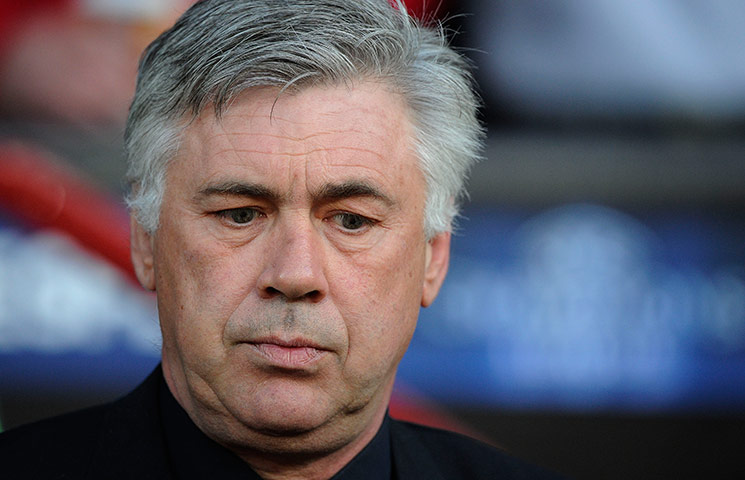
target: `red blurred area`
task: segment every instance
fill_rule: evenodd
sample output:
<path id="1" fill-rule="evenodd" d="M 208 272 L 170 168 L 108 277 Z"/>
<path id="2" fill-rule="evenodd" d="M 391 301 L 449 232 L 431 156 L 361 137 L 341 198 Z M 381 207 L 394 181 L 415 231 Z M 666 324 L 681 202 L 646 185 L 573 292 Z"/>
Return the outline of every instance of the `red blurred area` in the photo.
<path id="1" fill-rule="evenodd" d="M 31 18 L 37 15 L 49 12 L 60 13 L 64 13 L 70 6 L 71 0 L 0 0 L 0 61 L 9 47 L 13 37 L 22 26 Z"/>
<path id="2" fill-rule="evenodd" d="M 32 228 L 57 230 L 70 236 L 87 249 L 98 254 L 135 280 L 129 252 L 129 230 L 128 217 L 122 204 L 116 201 L 108 194 L 82 179 L 79 175 L 53 160 L 51 155 L 39 149 L 20 143 L 0 143 L 0 207 L 20 222 Z"/>
<path id="3" fill-rule="evenodd" d="M 412 16 L 426 22 L 427 21 L 437 18 L 446 13 L 447 0 L 405 0 L 404 3 L 407 9 Z"/>

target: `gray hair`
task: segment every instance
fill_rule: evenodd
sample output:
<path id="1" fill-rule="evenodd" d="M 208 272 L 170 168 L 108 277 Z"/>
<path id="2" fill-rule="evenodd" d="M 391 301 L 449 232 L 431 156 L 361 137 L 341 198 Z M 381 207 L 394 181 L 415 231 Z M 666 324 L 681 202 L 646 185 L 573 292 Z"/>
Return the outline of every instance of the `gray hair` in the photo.
<path id="1" fill-rule="evenodd" d="M 139 223 L 150 233 L 157 231 L 159 212 L 164 192 L 166 167 L 178 149 L 183 127 L 207 106 L 213 105 L 217 118 L 238 94 L 249 88 L 273 86 L 283 90 L 321 84 L 334 85 L 369 79 L 383 80 L 403 96 L 409 108 L 415 134 L 414 145 L 427 185 L 424 227 L 428 238 L 451 229 L 461 199 L 466 195 L 464 185 L 469 169 L 479 156 L 485 132 L 476 117 L 479 104 L 466 60 L 448 46 L 442 26 L 430 29 L 409 16 L 401 0 L 395 0 L 394 7 L 386 0 L 204 0 L 197 3 L 146 49 L 140 62 L 136 91 L 127 122 L 125 142 L 130 190 L 127 200 Z"/>

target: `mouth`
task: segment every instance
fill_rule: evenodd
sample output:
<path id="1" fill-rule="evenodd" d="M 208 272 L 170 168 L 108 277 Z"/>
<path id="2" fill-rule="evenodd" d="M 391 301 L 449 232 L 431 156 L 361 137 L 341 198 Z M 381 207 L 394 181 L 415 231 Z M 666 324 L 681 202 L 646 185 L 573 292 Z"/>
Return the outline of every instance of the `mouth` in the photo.
<path id="1" fill-rule="evenodd" d="M 297 339 L 289 341 L 273 338 L 263 338 L 245 342 L 271 366 L 283 369 L 296 370 L 306 368 L 321 359 L 329 351 L 314 343 L 303 339 Z"/>

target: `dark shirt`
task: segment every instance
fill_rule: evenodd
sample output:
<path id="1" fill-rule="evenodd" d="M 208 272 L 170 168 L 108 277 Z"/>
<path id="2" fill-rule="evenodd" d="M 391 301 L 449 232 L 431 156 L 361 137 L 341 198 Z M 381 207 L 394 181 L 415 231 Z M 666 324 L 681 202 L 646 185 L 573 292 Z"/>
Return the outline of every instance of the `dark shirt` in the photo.
<path id="1" fill-rule="evenodd" d="M 205 478 L 260 480 L 259 476 L 240 458 L 205 435 L 191 420 L 172 395 L 165 382 L 161 380 L 159 390 L 159 401 L 169 463 L 176 479 L 183 480 L 201 480 Z M 389 419 L 387 416 L 375 437 L 356 457 L 334 476 L 330 480 L 368 480 L 393 479 L 391 455 L 391 442 L 389 428 Z"/>

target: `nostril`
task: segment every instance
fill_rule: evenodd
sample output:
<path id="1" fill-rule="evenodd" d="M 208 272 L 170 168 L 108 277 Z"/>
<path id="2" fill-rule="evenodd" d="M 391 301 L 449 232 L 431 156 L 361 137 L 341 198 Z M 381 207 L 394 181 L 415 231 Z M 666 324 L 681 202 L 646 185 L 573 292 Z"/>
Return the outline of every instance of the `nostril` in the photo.
<path id="1" fill-rule="evenodd" d="M 270 297 L 273 297 L 281 294 L 281 292 L 277 289 L 273 287 L 270 286 L 265 289 L 265 294 Z"/>
<path id="2" fill-rule="evenodd" d="M 268 286 L 262 290 L 262 297 L 269 299 L 280 296 L 287 297 L 288 300 L 307 300 L 313 302 L 318 302 L 323 298 L 323 294 L 321 290 L 313 290 L 305 293 L 297 292 L 286 292 L 274 287 Z"/>
<path id="3" fill-rule="evenodd" d="M 320 300 L 322 296 L 322 293 L 318 290 L 314 290 L 310 292 L 309 292 L 304 295 L 308 300 L 315 302 Z"/>

